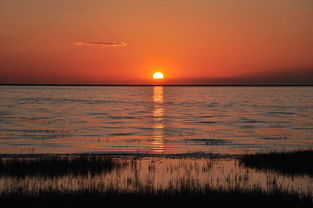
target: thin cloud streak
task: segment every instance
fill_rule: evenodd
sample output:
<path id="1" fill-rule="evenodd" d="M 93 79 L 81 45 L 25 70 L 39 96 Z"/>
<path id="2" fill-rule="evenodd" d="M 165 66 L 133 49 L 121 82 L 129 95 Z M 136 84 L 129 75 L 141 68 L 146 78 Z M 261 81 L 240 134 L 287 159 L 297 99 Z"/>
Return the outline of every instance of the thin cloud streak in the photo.
<path id="1" fill-rule="evenodd" d="M 90 46 L 107 47 L 120 47 L 127 46 L 127 44 L 123 42 L 115 41 L 106 42 L 98 41 L 92 41 L 88 42 L 80 41 L 79 42 L 75 42 L 75 45 L 78 46 Z"/>

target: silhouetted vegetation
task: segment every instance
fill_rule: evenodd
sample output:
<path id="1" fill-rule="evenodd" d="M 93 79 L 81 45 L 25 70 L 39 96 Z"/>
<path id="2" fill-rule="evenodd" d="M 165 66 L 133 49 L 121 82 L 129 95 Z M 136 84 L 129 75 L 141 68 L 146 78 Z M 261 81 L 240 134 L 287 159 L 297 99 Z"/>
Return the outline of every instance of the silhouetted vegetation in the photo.
<path id="1" fill-rule="evenodd" d="M 89 207 L 93 206 L 122 207 L 193 207 L 197 206 L 216 207 L 252 207 L 256 208 L 271 207 L 313 207 L 312 195 L 294 192 L 274 186 L 266 191 L 256 186 L 249 189 L 242 189 L 238 186 L 223 188 L 213 188 L 209 185 L 201 186 L 190 177 L 175 178 L 168 187 L 154 189 L 148 183 L 141 183 L 137 170 L 141 171 L 140 166 L 136 162 L 140 161 L 133 157 L 118 159 L 102 155 L 5 155 L 1 155 L 0 160 L 0 177 L 10 181 L 12 177 L 18 179 L 11 184 L 6 182 L 1 185 L 10 186 L 0 193 L 0 201 L 1 207 L 44 207 L 48 208 L 57 207 Z M 313 155 L 313 151 L 299 151 L 291 153 L 274 152 L 243 156 L 240 160 L 241 164 L 253 168 L 277 170 L 283 173 L 293 170 L 290 174 L 312 174 L 312 167 L 309 166 Z M 77 184 L 92 183 L 95 179 L 97 174 L 111 171 L 117 168 L 117 174 L 127 166 L 134 172 L 134 177 L 127 178 L 127 183 L 130 188 L 135 184 L 135 189 L 118 188 L 115 183 L 110 186 L 110 180 L 103 184 L 91 184 L 83 187 Z M 44 186 L 28 191 L 27 187 L 37 183 L 36 178 L 54 182 L 55 177 L 64 176 L 73 182 L 76 175 L 82 182 L 72 185 L 55 187 Z M 183 171 L 190 172 L 193 170 L 210 171 L 215 161 L 208 160 L 203 167 L 193 163 L 179 163 Z M 153 175 L 158 163 L 150 163 L 148 173 Z M 81 175 L 88 175 L 91 180 L 84 181 Z M 179 171 L 174 166 L 170 171 Z M 27 176 L 36 176 L 28 181 Z M 103 181 L 104 177 L 100 177 L 99 183 Z M 307 169 L 303 169 L 303 161 Z M 25 186 L 18 185 L 25 182 Z"/>
<path id="2" fill-rule="evenodd" d="M 59 192 L 41 192 L 37 195 L 33 196 L 17 193 L 10 193 L 0 196 L 0 202 L 2 207 L 48 207 L 46 208 L 55 207 L 100 207 L 165 207 L 238 207 L 252 207 L 256 208 L 273 207 L 277 208 L 282 207 L 288 208 L 295 207 L 313 207 L 312 199 L 308 197 L 301 197 L 297 195 L 292 195 L 282 192 L 266 193 L 258 191 L 246 192 L 238 190 L 226 191 L 214 191 L 209 189 L 203 192 L 198 191 L 182 190 L 178 192 L 164 191 L 155 193 L 151 192 L 130 193 L 124 192 L 125 193 L 111 191 L 103 193 L 104 192 L 92 192 L 88 191 L 70 192 L 65 193 Z"/>
<path id="3" fill-rule="evenodd" d="M 34 176 L 53 177 L 71 174 L 72 175 L 84 175 L 89 174 L 94 175 L 101 172 L 108 172 L 115 168 L 120 168 L 124 163 L 118 162 L 111 158 L 92 155 L 65 156 L 43 156 L 37 155 L 39 156 L 20 157 L 22 156 L 8 156 L 0 157 L 0 176 L 10 176 L 15 177 Z"/>
<path id="4" fill-rule="evenodd" d="M 281 174 L 296 175 L 300 175 L 307 174 L 313 176 L 313 168 L 312 164 L 313 158 L 313 150 L 301 150 L 303 151 L 289 152 L 278 152 L 260 153 L 248 155 L 244 155 L 240 160 L 241 164 L 247 167 L 258 169 L 268 170 L 272 170 L 280 172 Z"/>

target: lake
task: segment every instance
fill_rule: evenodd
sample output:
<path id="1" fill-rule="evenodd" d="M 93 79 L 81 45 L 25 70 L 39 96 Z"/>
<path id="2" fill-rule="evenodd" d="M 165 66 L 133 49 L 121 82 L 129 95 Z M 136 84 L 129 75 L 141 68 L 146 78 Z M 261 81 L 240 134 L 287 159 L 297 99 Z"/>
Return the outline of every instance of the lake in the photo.
<path id="1" fill-rule="evenodd" d="M 0 86 L 0 153 L 112 153 L 176 154 L 201 152 L 219 154 L 229 154 L 233 155 L 272 150 L 293 150 L 309 148 L 313 148 L 313 87 L 200 87 L 190 86 L 186 87 L 172 86 Z"/>

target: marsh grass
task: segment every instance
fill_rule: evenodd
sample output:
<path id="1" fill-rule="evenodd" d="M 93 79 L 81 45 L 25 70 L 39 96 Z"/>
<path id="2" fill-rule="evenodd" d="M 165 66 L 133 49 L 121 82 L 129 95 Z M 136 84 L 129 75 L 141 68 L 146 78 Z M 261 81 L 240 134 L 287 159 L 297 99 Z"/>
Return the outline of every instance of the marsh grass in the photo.
<path id="1" fill-rule="evenodd" d="M 273 170 L 286 175 L 302 175 L 306 174 L 312 176 L 313 176 L 313 168 L 312 164 L 313 158 L 313 150 L 300 150 L 293 152 L 273 152 L 263 153 L 249 154 L 245 155 L 240 158 L 240 164 L 246 167 L 253 168 L 261 170 Z"/>
<path id="2" fill-rule="evenodd" d="M 115 158 L 101 155 L 6 155 L 0 158 L 0 182 L 3 187 L 0 196 L 1 207 L 80 207 L 96 206 L 121 207 L 158 207 L 162 206 L 183 207 L 203 206 L 210 207 L 235 207 L 313 207 L 311 192 L 306 193 L 294 192 L 290 189 L 285 189 L 279 186 L 278 176 L 265 175 L 268 183 L 263 190 L 261 186 L 250 184 L 250 180 L 254 180 L 253 170 L 248 170 L 243 167 L 236 170 L 240 172 L 234 173 L 235 169 L 238 161 L 228 160 L 192 158 L 143 158 L 137 157 Z M 241 158 L 247 158 L 252 155 L 246 155 Z M 161 183 L 164 178 L 165 184 Z"/>
<path id="3" fill-rule="evenodd" d="M 80 175 L 85 175 L 89 174 L 94 175 L 103 172 L 109 172 L 116 168 L 122 168 L 125 164 L 118 162 L 111 158 L 102 157 L 94 155 L 88 155 L 66 156 L 52 156 L 46 155 L 42 156 L 38 156 L 28 156 L 23 157 L 15 156 L 6 156 L 0 157 L 0 176 L 24 177 L 27 176 L 55 177 L 72 174 L 73 176 Z"/>
<path id="4" fill-rule="evenodd" d="M 38 195 L 34 196 L 29 196 L 24 194 L 14 193 L 0 196 L 0 202 L 3 207 L 60 207 L 88 207 L 92 206 L 97 207 L 170 207 L 235 207 L 252 207 L 256 208 L 271 207 L 283 207 L 287 208 L 296 207 L 313 207 L 312 198 L 302 196 L 287 194 L 279 191 L 275 192 L 267 193 L 258 190 L 247 192 L 240 190 L 231 190 L 227 191 L 221 190 L 212 190 L 208 189 L 204 191 L 195 190 L 186 188 L 179 191 L 172 191 L 168 190 L 155 192 L 143 189 L 139 192 L 134 193 L 109 191 L 105 192 L 98 192 L 85 190 L 73 192 L 60 192 L 50 191 L 42 192 Z"/>

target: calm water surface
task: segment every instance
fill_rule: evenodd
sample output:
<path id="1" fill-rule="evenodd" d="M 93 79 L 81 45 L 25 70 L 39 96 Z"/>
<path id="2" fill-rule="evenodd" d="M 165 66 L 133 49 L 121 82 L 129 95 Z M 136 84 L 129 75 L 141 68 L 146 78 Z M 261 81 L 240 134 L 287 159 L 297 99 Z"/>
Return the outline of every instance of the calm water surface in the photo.
<path id="1" fill-rule="evenodd" d="M 94 87 L 0 86 L 0 153 L 84 153 L 88 152 L 101 153 L 177 153 L 204 152 L 226 154 L 237 154 L 277 149 L 282 150 L 290 150 L 313 147 L 313 87 L 164 87 L 160 86 L 148 87 Z"/>

